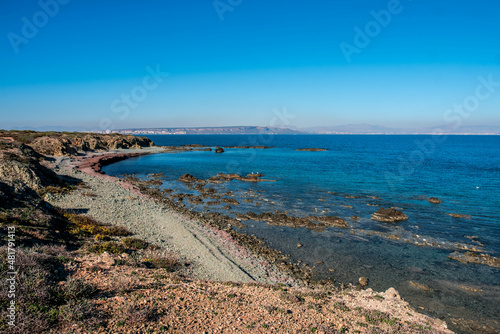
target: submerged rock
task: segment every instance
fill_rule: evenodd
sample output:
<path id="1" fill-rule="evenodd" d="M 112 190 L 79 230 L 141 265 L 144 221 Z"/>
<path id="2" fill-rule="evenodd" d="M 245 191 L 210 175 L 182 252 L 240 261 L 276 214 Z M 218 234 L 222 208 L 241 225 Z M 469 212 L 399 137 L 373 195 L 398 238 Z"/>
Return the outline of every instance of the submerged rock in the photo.
<path id="1" fill-rule="evenodd" d="M 274 148 L 274 147 L 259 145 L 252 146 L 248 145 L 241 145 L 239 146 L 224 146 L 224 148 L 230 148 L 247 149 L 269 149 Z"/>
<path id="2" fill-rule="evenodd" d="M 382 208 L 378 208 L 380 209 L 377 212 L 373 213 L 371 217 L 372 220 L 388 222 L 392 222 L 408 220 L 408 217 L 401 211 L 397 210 L 393 208 L 386 209 Z"/>
<path id="3" fill-rule="evenodd" d="M 222 198 L 222 200 L 221 201 L 228 204 L 239 205 L 239 202 L 233 198 Z"/>
<path id="4" fill-rule="evenodd" d="M 223 153 L 224 151 L 225 150 L 221 147 L 217 147 L 215 150 L 215 153 Z"/>
<path id="5" fill-rule="evenodd" d="M 445 213 L 448 215 L 455 218 L 460 218 L 469 219 L 472 217 L 469 215 L 463 214 L 449 213 Z"/>
<path id="6" fill-rule="evenodd" d="M 261 179 L 264 175 L 259 173 L 255 174 L 249 174 L 246 176 L 240 176 L 239 174 L 231 173 L 229 174 L 219 173 L 215 176 L 213 176 L 208 179 L 208 182 L 213 183 L 220 183 L 235 180 L 253 182 L 275 182 L 275 180 Z"/>
<path id="7" fill-rule="evenodd" d="M 432 292 L 433 290 L 431 288 L 424 284 L 417 283 L 413 281 L 409 281 L 409 284 L 421 290 L 428 292 Z"/>
<path id="8" fill-rule="evenodd" d="M 347 228 L 348 227 L 348 223 L 343 219 L 339 217 L 333 216 L 309 216 L 305 218 L 308 219 L 312 221 L 316 221 L 324 224 L 327 226 L 334 226 L 343 228 Z"/>
<path id="9" fill-rule="evenodd" d="M 296 151 L 305 151 L 314 152 L 323 151 L 327 151 L 326 149 L 320 148 L 299 148 L 301 149 L 296 149 Z"/>
<path id="10" fill-rule="evenodd" d="M 449 258 L 457 261 L 463 263 L 467 263 L 484 264 L 489 266 L 494 267 L 500 268 L 500 258 L 494 257 L 488 254 L 480 254 L 472 252 L 461 253 L 457 251 L 448 255 Z"/>

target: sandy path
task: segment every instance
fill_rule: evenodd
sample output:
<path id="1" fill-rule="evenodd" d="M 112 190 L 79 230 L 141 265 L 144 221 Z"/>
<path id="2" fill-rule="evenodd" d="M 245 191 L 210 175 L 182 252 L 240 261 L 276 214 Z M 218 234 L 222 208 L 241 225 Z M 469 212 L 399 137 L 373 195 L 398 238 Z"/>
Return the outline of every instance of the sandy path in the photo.
<path id="1" fill-rule="evenodd" d="M 83 180 L 91 189 L 80 189 L 66 195 L 56 196 L 50 196 L 49 201 L 53 205 L 67 209 L 75 209 L 90 216 L 99 221 L 126 227 L 140 237 L 176 253 L 184 260 L 192 264 L 189 268 L 193 276 L 199 279 L 210 280 L 246 282 L 255 281 L 271 283 L 288 281 L 289 279 L 270 266 L 270 265 L 231 240 L 226 233 L 206 226 L 166 207 L 152 199 L 139 194 L 133 186 L 117 178 L 90 172 L 85 173 L 76 169 L 74 159 L 57 159 L 58 173 L 71 176 Z M 133 150 L 120 150 L 121 153 Z"/>

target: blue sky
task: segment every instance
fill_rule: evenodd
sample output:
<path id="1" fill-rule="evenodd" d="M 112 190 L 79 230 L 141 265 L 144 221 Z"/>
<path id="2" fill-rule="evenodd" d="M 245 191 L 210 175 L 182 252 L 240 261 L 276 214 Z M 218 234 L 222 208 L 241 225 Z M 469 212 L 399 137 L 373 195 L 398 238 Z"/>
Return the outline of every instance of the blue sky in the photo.
<path id="1" fill-rule="evenodd" d="M 364 123 L 400 127 L 440 125 L 446 121 L 447 110 L 475 95 L 480 78 L 500 83 L 500 2 L 493 0 L 476 2 L 415 0 L 366 1 L 354 0 L 327 1 L 227 0 L 152 0 L 148 1 L 40 0 L 0 1 L 0 128 L 55 125 L 92 129 L 107 128 L 198 126 L 272 125 L 276 110 L 285 110 L 295 117 L 287 125 L 300 127 Z M 463 125 L 500 125 L 500 85 L 495 85 L 486 98 L 482 98 L 463 119 Z M 150 73 L 160 71 L 154 78 Z"/>

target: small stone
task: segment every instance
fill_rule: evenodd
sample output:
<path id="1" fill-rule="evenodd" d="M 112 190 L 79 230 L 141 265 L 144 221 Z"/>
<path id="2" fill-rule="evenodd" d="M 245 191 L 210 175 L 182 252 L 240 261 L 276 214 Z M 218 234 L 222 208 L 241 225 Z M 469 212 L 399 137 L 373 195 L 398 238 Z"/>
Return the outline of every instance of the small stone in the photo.
<path id="1" fill-rule="evenodd" d="M 323 264 L 323 261 L 319 261 L 321 260 L 317 261 L 318 266 L 319 265 Z"/>
<path id="2" fill-rule="evenodd" d="M 392 287 L 388 289 L 387 289 L 385 293 L 386 296 L 390 298 L 397 299 L 401 299 L 401 298 L 397 290 Z"/>
<path id="3" fill-rule="evenodd" d="M 301 248 L 303 246 L 300 242 L 297 244 L 297 248 Z"/>
<path id="4" fill-rule="evenodd" d="M 115 261 L 108 252 L 104 252 L 100 257 L 100 261 L 104 263 L 105 265 L 109 266 L 113 266 L 115 263 Z"/>
<path id="5" fill-rule="evenodd" d="M 447 325 L 446 322 L 440 319 L 435 319 L 434 321 L 435 325 L 442 328 L 447 329 Z"/>
<path id="6" fill-rule="evenodd" d="M 358 281 L 359 281 L 359 284 L 363 287 L 367 286 L 369 281 L 368 282 L 368 278 L 364 277 L 360 277 Z"/>

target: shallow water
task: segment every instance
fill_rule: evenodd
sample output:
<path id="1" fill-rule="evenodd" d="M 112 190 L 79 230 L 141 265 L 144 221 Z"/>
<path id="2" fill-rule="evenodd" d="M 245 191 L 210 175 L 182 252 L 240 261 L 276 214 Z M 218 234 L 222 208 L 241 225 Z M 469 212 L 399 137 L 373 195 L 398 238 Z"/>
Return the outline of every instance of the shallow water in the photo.
<path id="1" fill-rule="evenodd" d="M 176 180 L 185 173 L 206 179 L 220 172 L 244 174 L 258 172 L 275 181 L 255 183 L 236 181 L 211 186 L 220 191 L 232 190 L 241 205 L 231 207 L 230 213 L 287 211 L 291 215 L 327 214 L 342 217 L 348 221 L 350 229 L 328 228 L 321 233 L 306 229 L 270 226 L 263 222 L 246 221 L 247 227 L 242 230 L 266 239 L 269 245 L 298 260 L 314 265 L 320 260 L 324 263 L 316 266 L 316 278 L 329 277 L 344 283 L 356 283 L 360 276 L 367 276 L 373 289 L 384 290 L 393 285 L 413 307 L 424 307 L 423 311 L 436 317 L 500 320 L 500 269 L 474 264 L 463 264 L 447 259 L 455 243 L 477 246 L 481 243 L 483 251 L 495 256 L 500 256 L 500 150 L 500 136 L 447 136 L 438 140 L 431 136 L 312 135 L 249 136 L 229 135 L 168 136 L 148 136 L 159 145 L 203 144 L 208 146 L 265 145 L 276 147 L 272 149 L 227 149 L 223 154 L 195 151 L 178 154 L 160 154 L 130 159 L 105 167 L 104 171 L 110 175 L 136 174 L 145 178 L 150 173 L 164 173 L 164 186 L 182 192 L 193 192 Z M 409 217 L 408 221 L 393 224 L 371 221 L 370 216 L 379 207 L 400 207 Z M 450 249 L 419 247 L 410 243 L 368 235 L 366 231 L 397 235 L 410 241 L 426 239 L 445 245 Z M 317 147 L 329 149 L 325 152 L 295 152 L 296 148 Z M 458 213 L 470 215 L 470 219 L 454 219 L 445 213 Z M 424 197 L 439 197 L 444 203 L 431 205 Z M 424 291 L 412 285 L 409 281 L 427 285 L 433 291 Z M 220 205 L 208 207 L 210 211 L 229 212 Z M 460 285 L 483 289 L 479 292 L 465 291 Z M 349 218 L 354 215 L 361 217 L 358 222 Z M 464 236 L 477 236 L 476 242 Z M 188 205 L 196 209 L 205 210 L 200 206 Z M 243 198 L 250 199 L 252 203 L 242 202 Z M 304 247 L 296 248 L 299 241 Z"/>

